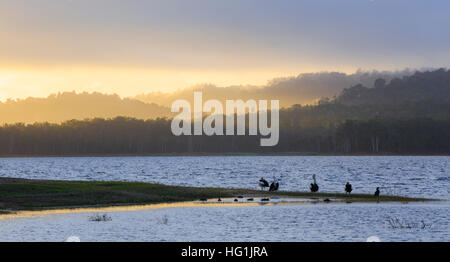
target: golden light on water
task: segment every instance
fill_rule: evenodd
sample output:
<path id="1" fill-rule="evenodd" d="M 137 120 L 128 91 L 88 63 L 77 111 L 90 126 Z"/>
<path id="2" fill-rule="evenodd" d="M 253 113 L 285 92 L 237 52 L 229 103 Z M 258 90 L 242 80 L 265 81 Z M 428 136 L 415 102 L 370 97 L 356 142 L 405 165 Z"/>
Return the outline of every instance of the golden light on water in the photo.
<path id="1" fill-rule="evenodd" d="M 290 205 L 309 204 L 313 202 L 303 200 L 293 201 L 263 202 L 256 201 L 248 202 L 231 202 L 231 199 L 223 199 L 224 202 L 208 202 L 190 201 L 186 202 L 164 203 L 155 204 L 133 205 L 114 206 L 102 207 L 92 207 L 70 208 L 65 208 L 36 211 L 15 211 L 12 213 L 0 215 L 0 220 L 4 219 L 27 218 L 41 217 L 45 216 L 61 214 L 82 213 L 118 212 L 124 212 L 146 210 L 152 210 L 170 208 L 200 207 L 244 207 L 259 206 Z"/>

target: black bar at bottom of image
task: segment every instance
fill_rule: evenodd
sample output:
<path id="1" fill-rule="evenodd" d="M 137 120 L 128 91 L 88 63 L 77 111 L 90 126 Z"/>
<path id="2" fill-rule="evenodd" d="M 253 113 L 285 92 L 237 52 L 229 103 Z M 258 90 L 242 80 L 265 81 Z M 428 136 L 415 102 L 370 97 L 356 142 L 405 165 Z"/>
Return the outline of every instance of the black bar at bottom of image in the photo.
<path id="1" fill-rule="evenodd" d="M 85 259 L 88 253 L 90 259 L 117 258 L 123 256 L 136 257 L 140 256 L 149 258 L 156 257 L 171 259 L 176 259 L 180 261 L 193 259 L 209 261 L 226 260 L 231 259 L 236 260 L 264 260 L 275 259 L 287 256 L 307 259 L 308 255 L 318 258 L 345 258 L 359 259 L 380 258 L 389 254 L 389 258 L 412 258 L 419 255 L 436 256 L 443 255 L 450 248 L 450 243 L 343 243 L 339 242 L 333 243 L 308 243 L 302 242 L 298 243 L 268 242 L 201 242 L 139 243 L 130 243 L 125 243 L 0 243 L 0 252 L 4 254 L 11 253 L 17 258 L 30 252 L 36 255 L 41 255 L 51 259 L 53 251 L 73 259 Z"/>

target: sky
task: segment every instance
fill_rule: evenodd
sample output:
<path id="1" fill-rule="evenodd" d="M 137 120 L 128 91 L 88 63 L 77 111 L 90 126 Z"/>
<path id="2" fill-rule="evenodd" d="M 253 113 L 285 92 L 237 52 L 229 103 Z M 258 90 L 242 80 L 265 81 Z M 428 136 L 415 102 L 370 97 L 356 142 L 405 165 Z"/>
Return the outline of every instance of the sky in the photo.
<path id="1" fill-rule="evenodd" d="M 0 100 L 32 96 L 41 97 L 64 91 L 116 93 L 125 97 L 155 91 L 168 92 L 202 83 L 214 84 L 219 86 L 238 85 L 262 85 L 275 77 L 294 76 L 305 72 L 334 71 L 351 73 L 357 70 L 400 70 L 405 68 L 448 67 L 450 59 L 450 2 L 445 0 L 276 0 L 163 0 L 159 1 L 125 0 L 0 0 Z"/>

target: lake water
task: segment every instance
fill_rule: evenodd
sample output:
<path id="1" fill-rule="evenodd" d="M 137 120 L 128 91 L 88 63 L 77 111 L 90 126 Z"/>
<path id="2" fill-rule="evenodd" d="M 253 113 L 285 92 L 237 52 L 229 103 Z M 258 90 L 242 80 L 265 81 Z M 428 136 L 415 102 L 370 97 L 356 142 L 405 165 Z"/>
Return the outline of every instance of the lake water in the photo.
<path id="1" fill-rule="evenodd" d="M 140 181 L 176 185 L 235 187 L 257 188 L 257 182 L 261 176 L 270 180 L 275 176 L 280 182 L 280 190 L 306 191 L 311 181 L 311 175 L 316 174 L 321 192 L 343 192 L 344 183 L 352 182 L 355 193 L 373 193 L 378 185 L 382 193 L 443 199 L 448 201 L 428 203 L 400 204 L 383 203 L 361 204 L 312 204 L 261 206 L 189 207 L 158 209 L 107 213 L 113 221 L 101 222 L 88 221 L 92 213 L 55 214 L 29 218 L 0 219 L 0 241 L 62 241 L 73 235 L 79 236 L 82 241 L 364 241 L 370 236 L 375 235 L 383 241 L 450 241 L 450 157 L 442 156 L 433 157 L 405 156 L 356 157 L 338 156 L 231 156 L 227 157 L 94 157 L 72 158 L 0 158 L 0 176 L 39 179 Z M 396 218 L 406 228 L 393 228 L 387 220 Z"/>

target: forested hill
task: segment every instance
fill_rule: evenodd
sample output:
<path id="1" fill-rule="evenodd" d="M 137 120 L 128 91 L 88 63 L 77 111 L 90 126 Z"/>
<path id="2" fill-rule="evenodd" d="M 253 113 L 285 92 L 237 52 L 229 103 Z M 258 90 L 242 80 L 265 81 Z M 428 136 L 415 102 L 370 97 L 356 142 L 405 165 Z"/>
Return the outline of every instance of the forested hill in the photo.
<path id="1" fill-rule="evenodd" d="M 369 119 L 373 117 L 386 118 L 430 117 L 440 119 L 446 119 L 450 114 L 450 71 L 443 69 L 432 71 L 412 73 L 406 70 L 396 74 L 380 73 L 358 73 L 350 75 L 331 73 L 304 74 L 295 78 L 275 81 L 266 87 L 250 89 L 240 88 L 223 88 L 211 87 L 203 89 L 203 100 L 212 99 L 240 99 L 244 100 L 253 99 L 281 99 L 279 104 L 286 105 L 296 103 L 301 104 L 305 101 L 319 100 L 318 104 L 307 106 L 303 105 L 285 106 L 287 115 L 302 125 L 306 123 L 310 124 L 314 122 L 333 123 L 351 119 Z M 184 91 L 163 97 L 153 94 L 155 103 L 143 102 L 133 98 L 122 98 L 117 95 L 109 95 L 98 93 L 83 93 L 67 92 L 51 95 L 46 98 L 30 98 L 0 102 L 0 124 L 21 122 L 26 123 L 44 122 L 59 123 L 73 119 L 100 118 L 112 118 L 120 116 L 131 117 L 139 119 L 154 119 L 158 117 L 169 117 L 174 115 L 170 113 L 170 106 L 173 101 L 180 98 L 192 100 L 193 96 L 191 88 Z M 324 94 L 331 94 L 339 90 L 337 97 L 318 99 Z M 351 87 L 349 83 L 361 83 Z M 343 89 L 346 83 L 348 88 Z"/>
<path id="2" fill-rule="evenodd" d="M 433 71 L 417 72 L 410 76 L 405 76 L 402 78 L 394 78 L 389 82 L 382 78 L 376 79 L 372 88 L 359 84 L 347 89 L 344 89 L 340 95 L 336 98 L 336 103 L 347 104 L 391 104 L 407 102 L 430 101 L 441 103 L 443 102 L 450 103 L 450 70 L 442 69 Z"/>
<path id="3" fill-rule="evenodd" d="M 173 101 L 179 99 L 183 99 L 192 102 L 194 91 L 202 91 L 204 100 L 215 99 L 223 102 L 227 99 L 232 100 L 241 99 L 245 101 L 250 99 L 259 100 L 280 100 L 280 107 L 289 107 L 295 104 L 312 104 L 322 97 L 330 97 L 340 94 L 343 89 L 359 84 L 371 87 L 376 79 L 381 78 L 389 81 L 392 79 L 412 75 L 416 70 L 403 70 L 401 71 L 374 71 L 370 72 L 358 71 L 352 74 L 348 74 L 337 72 L 327 72 L 303 73 L 293 77 L 285 77 L 275 78 L 269 81 L 266 85 L 256 86 L 240 86 L 242 85 L 220 87 L 210 84 L 200 84 L 192 87 L 179 90 L 172 93 L 162 93 L 156 92 L 138 95 L 135 98 L 144 102 L 155 103 L 165 106 L 170 107 Z"/>
<path id="4" fill-rule="evenodd" d="M 31 98 L 15 100 L 8 100 L 5 102 L 0 102 L 0 124 L 21 122 L 23 123 L 46 122 L 57 123 L 73 119 L 82 119 L 98 117 L 107 118 L 122 116 L 133 117 L 143 119 L 152 119 L 158 117 L 170 116 L 170 108 L 151 103 L 146 103 L 132 99 L 123 99 L 116 95 L 109 95 L 98 93 L 85 93 L 65 92 L 52 95 L 46 98 Z"/>
<path id="5" fill-rule="evenodd" d="M 284 152 L 300 152 L 326 154 L 391 154 L 450 154 L 450 72 L 442 69 L 437 71 L 419 73 L 391 81 L 375 80 L 375 87 L 354 86 L 344 91 L 338 97 L 331 99 L 322 99 L 318 105 L 303 106 L 295 105 L 280 111 L 280 132 L 278 145 L 274 147 L 260 147 L 260 138 L 256 136 L 175 136 L 170 132 L 171 120 L 164 118 L 149 120 L 121 117 L 109 119 L 73 120 L 59 124 L 37 123 L 31 125 L 17 124 L 0 126 L 0 155 L 81 155 L 124 154 L 214 153 L 245 152 L 271 153 Z M 105 97 L 99 94 L 100 98 L 112 101 L 101 116 L 107 118 L 125 108 L 138 108 L 144 115 L 167 109 L 132 100 L 121 99 L 117 96 Z M 60 107 L 49 107 L 47 114 L 55 116 L 62 112 L 50 112 L 56 108 L 71 110 L 78 108 L 87 114 L 99 114 L 95 98 L 91 103 L 72 102 L 64 96 L 81 96 L 69 93 L 52 98 Z M 24 112 L 35 113 L 25 107 Z M 0 106 L 0 108 L 8 106 L 8 102 Z M 89 115 L 80 115 L 81 119 Z M 9 117 L 3 113 L 2 118 Z"/>

